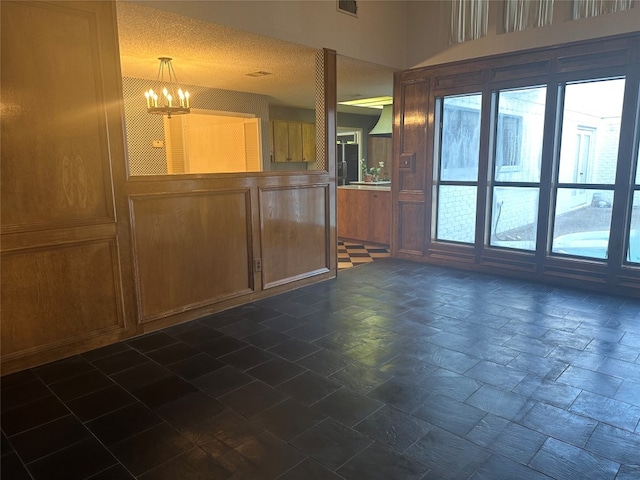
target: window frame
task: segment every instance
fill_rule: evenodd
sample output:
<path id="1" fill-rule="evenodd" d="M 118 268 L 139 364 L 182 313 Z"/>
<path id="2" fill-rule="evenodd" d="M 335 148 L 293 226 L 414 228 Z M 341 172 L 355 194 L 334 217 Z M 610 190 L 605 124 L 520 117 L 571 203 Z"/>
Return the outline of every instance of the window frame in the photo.
<path id="1" fill-rule="evenodd" d="M 441 187 L 462 187 L 475 188 L 475 196 L 476 200 L 475 211 L 475 217 L 477 220 L 479 207 L 478 198 L 478 194 L 480 187 L 480 165 L 482 161 L 481 145 L 484 101 L 484 97 L 482 92 L 469 91 L 459 94 L 439 96 L 435 100 L 435 116 L 437 133 L 433 136 L 437 139 L 434 145 L 434 189 L 432 241 L 446 244 L 450 244 L 471 247 L 475 244 L 478 232 L 477 227 L 477 221 L 474 223 L 473 242 L 465 242 L 457 240 L 439 238 L 438 223 L 440 208 L 440 195 Z M 458 180 L 452 179 L 442 180 L 442 150 L 444 126 L 444 118 L 445 100 L 448 98 L 459 98 L 480 95 L 479 124 L 478 153 L 478 163 L 476 167 L 476 176 L 474 180 Z M 470 108 L 458 106 L 453 107 L 464 111 L 473 112 L 477 111 Z"/>
<path id="2" fill-rule="evenodd" d="M 631 90 L 640 84 L 640 63 L 630 59 L 640 59 L 640 34 L 632 33 L 597 41 L 591 40 L 550 47 L 542 47 L 529 51 L 496 55 L 410 70 L 396 74 L 394 92 L 400 124 L 394 131 L 394 157 L 400 164 L 395 198 L 397 215 L 397 243 L 392 249 L 398 257 L 477 270 L 561 283 L 581 280 L 586 285 L 605 285 L 618 293 L 623 287 L 640 293 L 640 265 L 622 261 L 629 241 L 624 232 L 629 230 L 631 212 L 628 207 L 637 188 L 629 182 L 632 168 L 629 158 L 637 158 L 637 146 L 630 146 L 629 138 L 637 139 L 640 112 L 636 111 L 640 94 Z M 627 83 L 624 95 L 616 174 L 614 183 L 615 203 L 612 212 L 611 231 L 615 241 L 610 242 L 609 257 L 605 262 L 551 254 L 546 250 L 552 236 L 553 189 L 560 187 L 554 172 L 557 146 L 560 130 L 557 113 L 563 106 L 557 87 L 568 83 L 624 76 Z M 532 87 L 547 85 L 546 109 L 542 152 L 536 245 L 535 251 L 512 250 L 489 245 L 491 188 L 495 183 L 488 159 L 495 140 L 487 112 L 493 112 L 491 93 L 499 90 Z M 440 141 L 437 128 L 440 122 L 437 104 L 438 97 L 483 92 L 477 208 L 476 239 L 473 245 L 436 240 L 437 195 L 439 168 L 437 155 Z M 581 187 L 593 189 L 601 188 L 600 183 Z M 425 169 L 421 164 L 423 150 L 426 154 Z M 423 217 L 412 222 L 417 212 L 422 212 Z M 422 191 L 425 195 L 424 208 L 419 197 Z"/>

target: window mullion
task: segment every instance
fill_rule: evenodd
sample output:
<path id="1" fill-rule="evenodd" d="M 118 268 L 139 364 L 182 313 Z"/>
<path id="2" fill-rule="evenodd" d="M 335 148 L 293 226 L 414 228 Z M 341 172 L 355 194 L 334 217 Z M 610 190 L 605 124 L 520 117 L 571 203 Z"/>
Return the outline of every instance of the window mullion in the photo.
<path id="1" fill-rule="evenodd" d="M 542 152 L 540 187 L 536 250 L 536 263 L 538 271 L 542 270 L 545 257 L 547 253 L 552 235 L 552 212 L 555 207 L 556 184 L 559 153 L 559 140 L 561 136 L 562 112 L 562 100 L 561 89 L 553 86 L 557 84 L 552 78 L 548 85 L 545 112 L 545 121 Z"/>
<path id="2" fill-rule="evenodd" d="M 493 181 L 494 173 L 491 161 L 493 157 L 492 151 L 494 148 L 494 119 L 497 118 L 497 106 L 496 95 L 489 91 L 485 91 L 483 98 L 480 150 L 479 164 L 478 187 L 476 230 L 476 254 L 478 261 L 483 252 L 489 236 L 488 225 L 491 225 L 491 211 L 490 204 L 492 195 L 489 189 Z"/>

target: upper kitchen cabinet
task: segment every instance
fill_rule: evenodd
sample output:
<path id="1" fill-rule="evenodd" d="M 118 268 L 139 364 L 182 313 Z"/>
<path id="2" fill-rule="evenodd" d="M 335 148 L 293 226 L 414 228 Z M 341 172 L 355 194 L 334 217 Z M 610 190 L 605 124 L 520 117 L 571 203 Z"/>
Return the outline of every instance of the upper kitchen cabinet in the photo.
<path id="1" fill-rule="evenodd" d="M 270 127 L 271 147 L 271 158 L 273 162 L 314 162 L 316 158 L 315 133 L 315 125 L 311 123 L 292 121 L 273 120 L 269 122 Z"/>
<path id="2" fill-rule="evenodd" d="M 315 124 L 309 123 L 301 123 L 302 135 L 302 157 L 303 161 L 308 162 L 314 162 L 316 159 L 316 139 Z"/>

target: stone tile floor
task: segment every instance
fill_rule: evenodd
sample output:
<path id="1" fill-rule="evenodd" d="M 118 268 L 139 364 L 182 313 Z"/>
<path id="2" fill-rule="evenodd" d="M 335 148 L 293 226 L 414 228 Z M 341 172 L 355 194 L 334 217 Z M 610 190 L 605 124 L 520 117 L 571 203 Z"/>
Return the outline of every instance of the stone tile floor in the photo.
<path id="1" fill-rule="evenodd" d="M 384 260 L 341 272 L 338 278 L 2 378 L 2 479 L 269 479 L 292 480 L 323 479 L 472 479 L 610 479 L 640 479 L 640 301 L 394 260 Z"/>

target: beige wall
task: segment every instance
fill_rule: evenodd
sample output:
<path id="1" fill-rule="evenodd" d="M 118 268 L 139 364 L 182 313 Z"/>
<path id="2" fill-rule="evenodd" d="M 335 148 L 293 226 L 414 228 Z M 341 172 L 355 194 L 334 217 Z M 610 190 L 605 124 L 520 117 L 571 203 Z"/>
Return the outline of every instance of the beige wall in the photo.
<path id="1" fill-rule="evenodd" d="M 278 0 L 242 1 L 161 1 L 130 0 L 136 3 L 186 16 L 315 48 L 330 48 L 345 56 L 400 69 L 437 64 L 460 60 L 636 31 L 640 31 L 640 4 L 628 11 L 575 21 L 570 20 L 571 0 L 555 0 L 553 24 L 547 27 L 507 34 L 497 33 L 502 31 L 502 1 L 491 1 L 489 17 L 489 34 L 486 38 L 457 45 L 449 45 L 450 0 L 360 0 L 357 18 L 337 12 L 335 0 L 282 1 Z"/>
<path id="2" fill-rule="evenodd" d="M 635 7 L 630 10 L 581 20 L 570 20 L 572 2 L 568 0 L 555 0 L 553 24 L 549 26 L 506 34 L 502 34 L 502 2 L 492 1 L 490 5 L 489 18 L 489 32 L 485 38 L 456 45 L 448 45 L 450 18 L 450 2 L 446 0 L 436 1 L 408 1 L 407 29 L 409 50 L 407 54 L 408 68 L 432 65 L 527 49 L 619 34 L 640 31 L 640 4 L 636 3 Z"/>
<path id="3" fill-rule="evenodd" d="M 406 68 L 406 35 L 407 1 L 378 1 L 366 0 L 358 2 L 358 18 L 338 12 L 335 0 L 280 1 L 276 0 L 244 1 L 152 1 L 139 0 L 131 2 L 208 22 L 283 40 L 317 49 L 322 48 L 334 49 L 341 55 L 396 68 Z"/>

